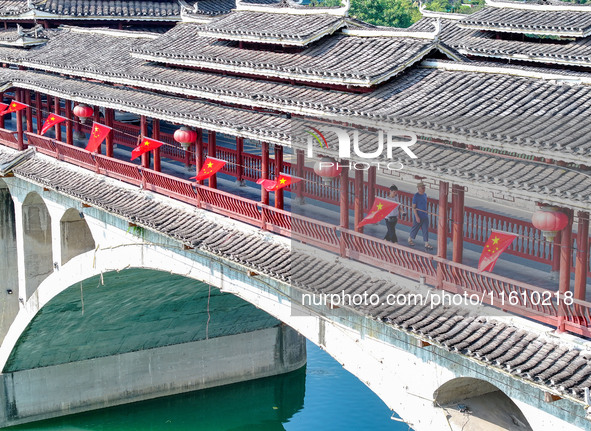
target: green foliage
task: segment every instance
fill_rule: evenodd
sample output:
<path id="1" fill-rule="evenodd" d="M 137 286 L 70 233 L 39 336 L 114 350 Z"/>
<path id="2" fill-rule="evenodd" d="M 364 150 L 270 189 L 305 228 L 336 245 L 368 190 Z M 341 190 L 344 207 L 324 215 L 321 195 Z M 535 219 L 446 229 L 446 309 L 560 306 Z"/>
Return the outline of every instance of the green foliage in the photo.
<path id="1" fill-rule="evenodd" d="M 414 3 L 410 0 L 352 0 L 351 7 L 349 15 L 356 18 L 371 24 L 381 26 L 400 27 L 404 28 L 408 27 L 421 18 L 421 15 L 418 8 L 418 3 Z"/>
<path id="2" fill-rule="evenodd" d="M 426 9 L 439 12 L 458 13 L 468 14 L 473 13 L 478 10 L 482 8 L 485 4 L 485 0 L 433 0 L 426 4 Z"/>

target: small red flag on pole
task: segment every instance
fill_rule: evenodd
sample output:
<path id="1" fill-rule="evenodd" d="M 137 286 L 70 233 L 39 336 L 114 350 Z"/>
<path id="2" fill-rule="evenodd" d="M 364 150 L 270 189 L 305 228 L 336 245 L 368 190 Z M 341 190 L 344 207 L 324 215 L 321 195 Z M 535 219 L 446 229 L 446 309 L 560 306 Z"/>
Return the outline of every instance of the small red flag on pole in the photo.
<path id="1" fill-rule="evenodd" d="M 199 172 L 196 177 L 192 177 L 189 179 L 196 179 L 197 181 L 204 180 L 209 178 L 220 170 L 226 165 L 226 161 L 214 158 L 209 157 L 208 156 L 204 162 L 203 166 Z"/>
<path id="2" fill-rule="evenodd" d="M 367 216 L 356 226 L 361 227 L 368 224 L 372 224 L 377 223 L 382 220 L 390 213 L 399 206 L 399 203 L 388 200 L 378 197 L 376 197 L 373 204 L 371 209 Z"/>
<path id="3" fill-rule="evenodd" d="M 158 148 L 164 144 L 163 142 L 149 138 L 143 137 L 140 144 L 132 150 L 132 154 L 131 161 L 145 153 L 153 150 Z"/>
<path id="4" fill-rule="evenodd" d="M 44 123 L 42 128 L 39 134 L 43 135 L 51 128 L 57 124 L 62 122 L 66 120 L 67 119 L 56 114 L 50 114 Z"/>
<path id="5" fill-rule="evenodd" d="M 0 115 L 3 115 L 19 111 L 28 107 L 28 105 L 18 102 L 13 100 L 8 106 Z"/>
<path id="6" fill-rule="evenodd" d="M 93 123 L 90 135 L 89 141 L 85 149 L 92 152 L 98 151 L 97 150 L 100 146 L 112 129 L 110 127 L 94 122 Z"/>
<path id="7" fill-rule="evenodd" d="M 9 105 L 8 104 L 0 103 L 0 115 L 4 115 L 5 112 Z"/>
<path id="8" fill-rule="evenodd" d="M 262 178 L 257 180 L 257 184 L 262 185 L 264 189 L 270 192 L 279 190 L 292 184 L 298 182 L 302 180 L 302 178 L 290 176 L 285 174 L 280 174 L 277 179 L 278 180 L 262 179 Z"/>
<path id="9" fill-rule="evenodd" d="M 491 272 L 500 256 L 511 244 L 518 235 L 514 234 L 496 231 L 492 231 L 491 235 L 485 244 L 479 260 L 478 271 L 486 271 Z"/>

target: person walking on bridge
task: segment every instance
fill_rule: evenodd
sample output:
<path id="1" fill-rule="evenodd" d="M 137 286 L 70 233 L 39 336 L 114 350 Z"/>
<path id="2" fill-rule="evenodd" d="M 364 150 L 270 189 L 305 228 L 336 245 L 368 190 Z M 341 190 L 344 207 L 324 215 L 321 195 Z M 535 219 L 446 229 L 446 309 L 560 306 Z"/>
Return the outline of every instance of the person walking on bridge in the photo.
<path id="1" fill-rule="evenodd" d="M 426 186 L 422 181 L 417 184 L 418 192 L 413 197 L 412 201 L 413 223 L 408 241 L 409 246 L 414 246 L 415 244 L 414 240 L 421 229 L 425 248 L 427 250 L 433 250 L 433 247 L 429 243 L 429 221 L 427 209 L 428 205 L 428 201 L 426 193 L 425 194 Z"/>
<path id="2" fill-rule="evenodd" d="M 387 229 L 386 235 L 384 239 L 391 242 L 396 243 L 398 242 L 396 231 L 396 225 L 400 214 L 399 209 L 399 205 L 386 216 L 385 221 Z M 398 197 L 398 189 L 396 185 L 391 185 L 389 191 L 388 196 L 389 200 L 400 204 Z"/>

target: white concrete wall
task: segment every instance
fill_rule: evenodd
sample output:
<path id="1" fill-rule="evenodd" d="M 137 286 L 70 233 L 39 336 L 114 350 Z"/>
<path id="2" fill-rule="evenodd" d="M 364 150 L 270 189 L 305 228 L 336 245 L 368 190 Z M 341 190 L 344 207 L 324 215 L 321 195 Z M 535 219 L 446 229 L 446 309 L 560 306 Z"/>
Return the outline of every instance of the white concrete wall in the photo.
<path id="1" fill-rule="evenodd" d="M 303 366 L 306 361 L 305 340 L 288 327 L 279 326 L 252 332 L 98 358 L 0 375 L 0 406 L 8 406 L 0 416 L 0 426 L 11 425 L 84 411 L 228 384 L 290 372 Z"/>

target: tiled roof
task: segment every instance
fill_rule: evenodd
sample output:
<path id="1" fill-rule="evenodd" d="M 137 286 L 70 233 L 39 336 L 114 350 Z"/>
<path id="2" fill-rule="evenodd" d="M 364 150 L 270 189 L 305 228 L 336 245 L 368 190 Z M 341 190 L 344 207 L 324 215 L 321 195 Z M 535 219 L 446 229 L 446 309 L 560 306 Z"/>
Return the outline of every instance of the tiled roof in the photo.
<path id="1" fill-rule="evenodd" d="M 188 70 L 181 70 L 151 64 L 120 54 L 144 42 L 149 36 L 120 37 L 105 33 L 61 30 L 43 47 L 26 52 L 16 49 L 0 48 L 0 60 L 29 67 L 162 91 L 243 106 L 251 106 L 316 117 L 334 116 L 354 124 L 361 124 L 365 121 L 382 122 L 414 130 L 424 135 L 576 163 L 591 155 L 591 138 L 588 123 L 590 108 L 587 102 L 591 96 L 591 78 L 589 74 L 486 64 L 473 64 L 438 61 L 432 68 L 418 68 L 370 93 L 356 94 Z"/>
<path id="2" fill-rule="evenodd" d="M 57 15 L 72 17 L 123 17 L 127 18 L 140 17 L 180 17 L 180 3 L 176 0 L 161 1 L 143 0 L 135 1 L 117 0 L 113 1 L 107 0 L 43 0 L 35 2 L 35 10 Z"/>
<path id="3" fill-rule="evenodd" d="M 230 12 L 236 5 L 235 0 L 200 0 L 196 1 L 191 1 L 186 2 L 192 7 L 195 14 L 213 16 L 224 14 Z"/>
<path id="4" fill-rule="evenodd" d="M 197 33 L 201 36 L 230 40 L 304 46 L 326 35 L 331 34 L 345 24 L 344 17 L 325 14 L 303 15 L 284 14 L 244 11 L 232 13 L 209 23 L 201 28 Z"/>
<path id="5" fill-rule="evenodd" d="M 0 16 L 10 16 L 19 15 L 29 9 L 27 0 L 0 0 Z"/>
<path id="6" fill-rule="evenodd" d="M 571 37 L 583 37 L 591 35 L 591 7 L 585 6 L 571 7 L 565 11 L 556 6 L 556 10 L 548 9 L 548 6 L 530 6 L 526 9 L 520 8 L 526 6 L 522 3 L 508 2 L 502 7 L 487 7 L 461 20 L 459 25 L 474 29 L 516 33 Z"/>
<path id="7" fill-rule="evenodd" d="M 291 284 L 299 290 L 312 293 L 328 293 L 336 286 L 346 294 L 376 294 L 383 298 L 389 294 L 407 295 L 411 291 L 385 277 L 373 277 L 338 260 L 324 258 L 308 253 L 300 246 L 291 250 L 276 242 L 218 224 L 202 217 L 194 211 L 187 211 L 150 198 L 136 191 L 106 183 L 98 176 L 74 171 L 63 164 L 56 170 L 54 164 L 34 157 L 13 169 L 16 176 L 28 179 L 54 190 L 115 214 L 134 223 L 173 238 L 202 252 L 215 254 L 223 259 L 243 265 L 257 272 Z M 393 330 L 406 332 L 431 341 L 439 347 L 471 359 L 480 365 L 490 367 L 503 375 L 509 374 L 522 380 L 574 398 L 583 405 L 585 388 L 591 387 L 591 360 L 589 352 L 579 350 L 570 345 L 494 319 L 470 314 L 464 310 L 453 306 L 407 305 L 388 305 L 385 301 L 378 306 L 366 305 L 349 307 L 352 311 L 373 320 L 392 326 Z M 0 148 L 0 162 L 8 150 Z"/>
<path id="8" fill-rule="evenodd" d="M 358 37 L 339 35 L 322 40 L 298 53 L 271 52 L 267 50 L 241 49 L 233 42 L 198 36 L 202 28 L 195 24 L 179 24 L 160 38 L 132 48 L 132 55 L 139 58 L 171 64 L 191 66 L 206 69 L 223 70 L 268 77 L 277 77 L 302 81 L 344 85 L 371 86 L 388 79 L 404 70 L 411 64 L 419 60 L 429 53 L 434 47 L 433 41 L 421 39 L 407 38 Z"/>

